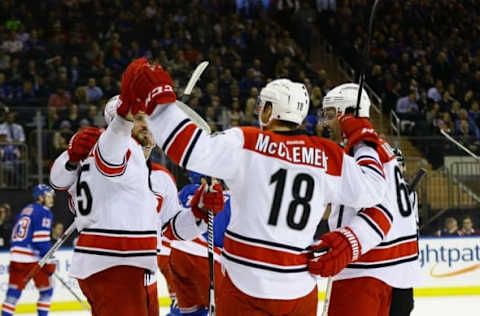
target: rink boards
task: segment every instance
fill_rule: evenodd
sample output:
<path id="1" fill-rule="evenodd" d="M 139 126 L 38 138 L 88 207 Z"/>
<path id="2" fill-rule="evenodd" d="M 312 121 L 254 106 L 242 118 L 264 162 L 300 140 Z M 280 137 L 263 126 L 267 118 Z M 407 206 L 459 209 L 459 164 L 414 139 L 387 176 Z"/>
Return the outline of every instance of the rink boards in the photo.
<path id="1" fill-rule="evenodd" d="M 420 254 L 419 259 L 423 273 L 423 281 L 421 286 L 415 289 L 415 296 L 443 296 L 466 295 L 480 295 L 480 236 L 478 237 L 446 238 L 420 238 Z M 59 281 L 55 279 L 56 285 L 52 302 L 52 310 L 81 310 L 81 305 L 77 303 L 72 295 Z M 72 249 L 62 249 L 55 254 L 58 261 L 57 273 L 62 277 L 77 294 L 83 297 L 76 281 L 68 277 L 68 273 L 71 263 Z M 31 281 L 23 293 L 16 312 L 35 312 L 35 304 L 38 294 Z M 3 301 L 8 285 L 8 274 L 9 252 L 0 252 L 0 300 Z M 160 276 L 158 280 L 160 306 L 169 306 L 168 293 L 164 279 Z M 319 299 L 323 299 L 326 286 L 326 279 L 318 279 Z"/>

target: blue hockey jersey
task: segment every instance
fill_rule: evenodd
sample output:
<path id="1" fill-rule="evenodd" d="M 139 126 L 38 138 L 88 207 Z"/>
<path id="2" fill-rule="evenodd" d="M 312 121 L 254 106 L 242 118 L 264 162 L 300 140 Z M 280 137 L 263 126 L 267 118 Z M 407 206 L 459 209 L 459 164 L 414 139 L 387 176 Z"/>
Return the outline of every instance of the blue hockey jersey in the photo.
<path id="1" fill-rule="evenodd" d="M 230 194 L 224 191 L 224 195 L 225 203 L 224 210 L 215 216 L 214 221 L 214 247 L 223 247 L 223 241 L 225 232 L 227 227 L 230 220 Z M 179 193 L 179 199 L 183 206 L 183 207 L 188 208 L 190 207 L 190 203 L 196 191 L 200 186 L 199 184 L 187 184 Z M 208 239 L 206 232 L 202 235 L 206 239 Z"/>
<path id="2" fill-rule="evenodd" d="M 36 262 L 47 253 L 51 246 L 50 236 L 52 224 L 53 216 L 52 212 L 40 203 L 33 203 L 25 207 L 16 218 L 12 231 L 10 249 L 11 261 L 18 262 Z"/>

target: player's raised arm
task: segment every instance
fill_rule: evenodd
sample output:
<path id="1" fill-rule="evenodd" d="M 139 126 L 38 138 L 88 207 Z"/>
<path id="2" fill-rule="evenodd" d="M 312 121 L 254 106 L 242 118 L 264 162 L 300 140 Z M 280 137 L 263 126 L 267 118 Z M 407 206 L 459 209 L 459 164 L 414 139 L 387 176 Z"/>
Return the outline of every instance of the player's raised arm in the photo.
<path id="1" fill-rule="evenodd" d="M 85 159 L 88 155 L 100 136 L 101 133 L 99 129 L 94 127 L 85 127 L 70 138 L 68 149 L 58 156 L 51 167 L 50 174 L 50 183 L 53 188 L 57 190 L 68 190 L 71 185 L 77 180 L 78 165 L 79 161 Z"/>
<path id="2" fill-rule="evenodd" d="M 192 170 L 211 176 L 224 179 L 230 179 L 236 175 L 237 171 L 238 150 L 243 146 L 243 139 L 242 132 L 238 129 L 233 129 L 214 135 L 208 135 L 204 132 L 182 111 L 174 104 L 176 97 L 169 74 L 158 65 L 140 67 L 136 79 L 132 86 L 132 90 L 136 97 L 145 101 L 146 112 L 149 116 L 149 127 L 153 134 L 155 141 L 174 162 L 183 167 Z"/>

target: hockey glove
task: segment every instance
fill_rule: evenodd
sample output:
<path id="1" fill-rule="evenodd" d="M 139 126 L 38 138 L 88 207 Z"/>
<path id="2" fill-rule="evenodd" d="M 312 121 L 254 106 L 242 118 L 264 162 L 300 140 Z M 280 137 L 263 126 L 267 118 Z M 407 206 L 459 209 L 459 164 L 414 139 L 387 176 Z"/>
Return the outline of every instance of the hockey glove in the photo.
<path id="1" fill-rule="evenodd" d="M 158 64 L 145 64 L 137 70 L 132 88 L 136 98 L 143 100 L 147 115 L 152 114 L 157 105 L 172 103 L 176 101 L 176 95 L 173 88 L 173 83 L 169 74 Z"/>
<path id="2" fill-rule="evenodd" d="M 42 269 L 46 274 L 50 276 L 54 274 L 56 269 L 56 264 L 54 263 L 48 263 L 42 267 Z"/>
<path id="3" fill-rule="evenodd" d="M 146 58 L 139 58 L 130 63 L 125 71 L 122 76 L 121 87 L 121 92 L 120 97 L 121 103 L 117 109 L 117 114 L 125 118 L 130 111 L 135 116 L 139 111 L 143 111 L 144 109 L 143 103 L 141 99 L 136 100 L 135 94 L 132 88 L 132 84 L 138 70 L 141 66 L 149 64 Z"/>
<path id="4" fill-rule="evenodd" d="M 379 137 L 369 120 L 365 118 L 361 118 L 357 117 L 347 114 L 342 116 L 339 120 L 340 127 L 343 133 L 348 140 L 348 142 L 345 148 L 345 153 L 350 154 L 351 149 L 360 142 L 373 143 L 376 148 L 380 141 Z"/>
<path id="5" fill-rule="evenodd" d="M 224 209 L 224 201 L 223 190 L 222 185 L 218 183 L 213 185 L 213 190 L 210 192 L 206 192 L 206 185 L 202 185 L 195 193 L 195 194 L 191 201 L 190 205 L 193 213 L 196 218 L 204 220 L 206 222 L 208 222 L 208 211 L 212 211 L 215 216 Z"/>
<path id="6" fill-rule="evenodd" d="M 69 160 L 72 164 L 76 164 L 81 160 L 85 159 L 97 141 L 101 134 L 100 129 L 93 127 L 86 127 L 81 130 L 72 136 L 69 142 L 67 152 L 68 152 Z"/>
<path id="7" fill-rule="evenodd" d="M 353 231 L 348 227 L 343 227 L 323 235 L 320 239 L 320 243 L 311 248 L 316 249 L 324 247 L 330 248 L 327 253 L 318 257 L 313 257 L 313 253 L 308 265 L 308 270 L 313 274 L 319 275 L 323 277 L 329 277 L 337 274 L 351 262 L 358 259 L 361 252 L 361 247 L 357 238 Z"/>

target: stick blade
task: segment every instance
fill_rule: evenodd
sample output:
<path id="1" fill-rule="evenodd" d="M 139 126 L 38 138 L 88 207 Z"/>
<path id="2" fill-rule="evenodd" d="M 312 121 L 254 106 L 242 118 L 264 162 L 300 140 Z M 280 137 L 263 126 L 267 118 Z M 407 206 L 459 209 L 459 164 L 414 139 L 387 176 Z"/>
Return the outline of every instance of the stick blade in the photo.
<path id="1" fill-rule="evenodd" d="M 184 95 L 190 95 L 195 85 L 206 68 L 209 64 L 209 62 L 207 61 L 203 61 L 196 67 L 191 76 L 184 91 Z"/>

